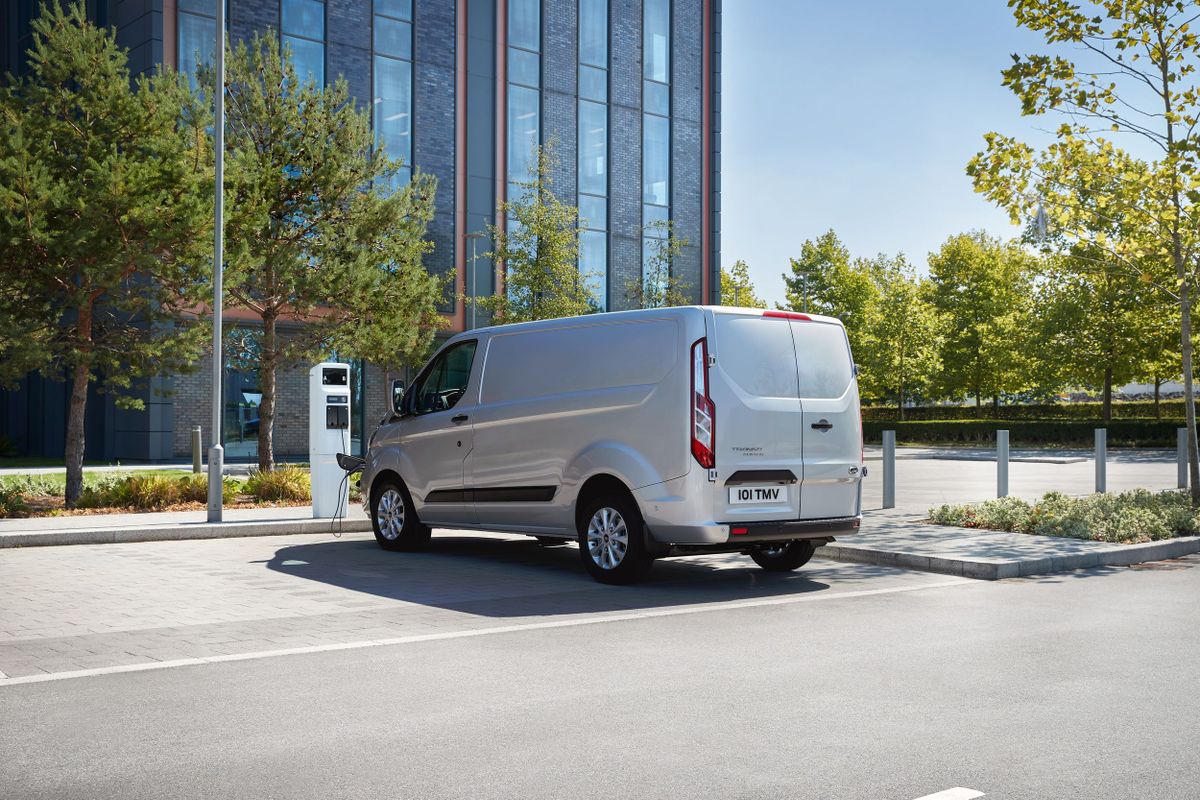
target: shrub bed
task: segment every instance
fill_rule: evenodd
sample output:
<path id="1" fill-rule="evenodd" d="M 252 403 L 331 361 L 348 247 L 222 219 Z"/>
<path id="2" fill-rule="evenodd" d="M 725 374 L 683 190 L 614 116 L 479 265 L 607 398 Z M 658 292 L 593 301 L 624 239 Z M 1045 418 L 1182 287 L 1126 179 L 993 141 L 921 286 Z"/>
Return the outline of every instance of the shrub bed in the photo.
<path id="1" fill-rule="evenodd" d="M 1107 445 L 1119 447 L 1173 447 L 1176 443 L 1176 430 L 1184 425 L 1183 420 L 1115 419 L 1106 424 L 1098 420 L 1075 421 L 1071 420 L 988 420 L 959 419 L 955 420 L 895 421 L 863 420 L 863 432 L 866 443 L 880 443 L 883 430 L 896 430 L 897 442 L 919 444 L 965 444 L 980 445 L 994 443 L 996 429 L 1007 429 L 1013 445 L 1091 447 L 1094 443 L 1094 429 L 1107 428 Z"/>
<path id="2" fill-rule="evenodd" d="M 983 417 L 976 417 L 976 406 L 922 406 L 905 408 L 905 421 L 978 419 L 1009 420 L 1068 420 L 1089 421 L 1102 419 L 1102 402 L 1086 402 L 1002 405 L 997 408 L 985 403 L 981 409 Z M 1113 401 L 1111 409 L 1112 419 L 1156 419 L 1153 401 Z M 863 411 L 864 420 L 897 421 L 899 417 L 895 406 L 864 406 Z M 1160 402 L 1160 418 L 1182 420 L 1186 414 L 1184 400 L 1164 400 Z M 1196 406 L 1200 413 L 1200 402 Z"/>
<path id="3" fill-rule="evenodd" d="M 1047 493 L 1039 502 L 1031 504 L 1017 498 L 1006 497 L 975 504 L 943 505 L 929 509 L 929 519 L 936 524 L 1121 543 L 1136 543 L 1196 534 L 1200 527 L 1196 511 L 1191 508 L 1187 493 L 1177 491 L 1153 492 L 1140 489 L 1121 493 L 1097 494 L 1075 498 L 1056 492 Z"/>
<path id="4" fill-rule="evenodd" d="M 147 511 L 192 508 L 207 502 L 207 475 L 146 471 L 131 473 L 86 473 L 78 508 L 93 511 Z M 270 473 L 255 473 L 245 479 L 230 477 L 224 479 L 225 505 L 300 504 L 312 501 L 308 471 L 290 464 Z M 64 476 L 59 474 L 43 476 L 13 476 L 0 479 L 0 518 L 63 513 Z"/>

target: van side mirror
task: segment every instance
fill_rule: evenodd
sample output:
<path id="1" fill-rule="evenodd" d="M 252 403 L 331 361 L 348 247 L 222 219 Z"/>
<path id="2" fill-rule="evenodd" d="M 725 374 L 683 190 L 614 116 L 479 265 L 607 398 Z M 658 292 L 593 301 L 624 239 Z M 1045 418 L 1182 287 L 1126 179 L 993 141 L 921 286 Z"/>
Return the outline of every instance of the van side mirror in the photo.
<path id="1" fill-rule="evenodd" d="M 396 414 L 402 414 L 403 400 L 406 388 L 405 381 L 401 379 L 393 379 L 391 385 L 391 405 L 392 411 Z"/>

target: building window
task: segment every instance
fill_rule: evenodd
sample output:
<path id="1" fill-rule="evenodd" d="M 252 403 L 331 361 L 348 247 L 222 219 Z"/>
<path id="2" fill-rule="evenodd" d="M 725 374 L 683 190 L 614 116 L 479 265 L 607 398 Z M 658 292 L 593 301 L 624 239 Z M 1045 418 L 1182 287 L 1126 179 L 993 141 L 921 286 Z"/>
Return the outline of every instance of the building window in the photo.
<path id="1" fill-rule="evenodd" d="M 608 109 L 607 104 L 608 70 L 608 0 L 579 0 L 578 140 L 578 204 L 581 222 L 579 257 L 579 270 L 585 275 L 602 310 L 607 310 L 608 240 Z"/>
<path id="2" fill-rule="evenodd" d="M 286 48 L 290 48 L 297 76 L 301 82 L 311 81 L 319 87 L 325 84 L 325 2 L 321 0 L 283 0 L 281 10 L 281 44 Z"/>
<path id="3" fill-rule="evenodd" d="M 187 76 L 194 89 L 196 85 L 196 76 L 200 67 L 211 64 L 215 50 L 216 28 L 216 0 L 179 0 L 177 7 L 177 48 L 179 72 Z"/>
<path id="4" fill-rule="evenodd" d="M 540 88 L 541 0 L 510 0 L 508 7 L 507 96 L 507 173 L 509 200 L 516 200 L 523 190 L 519 183 L 529 181 L 531 173 L 536 166 L 533 162 L 536 146 L 540 144 Z"/>
<path id="5" fill-rule="evenodd" d="M 374 66 L 373 121 L 377 146 L 383 149 L 390 158 L 401 160 L 405 164 L 396 177 L 396 188 L 407 184 L 411 178 L 412 150 L 413 36 L 412 0 L 375 0 L 374 7 L 373 61 Z"/>
<path id="6" fill-rule="evenodd" d="M 643 7 L 643 123 L 642 150 L 643 256 L 643 276 L 661 245 L 660 240 L 666 237 L 670 210 L 671 134 L 670 109 L 670 29 L 671 15 L 670 0 L 645 0 Z"/>

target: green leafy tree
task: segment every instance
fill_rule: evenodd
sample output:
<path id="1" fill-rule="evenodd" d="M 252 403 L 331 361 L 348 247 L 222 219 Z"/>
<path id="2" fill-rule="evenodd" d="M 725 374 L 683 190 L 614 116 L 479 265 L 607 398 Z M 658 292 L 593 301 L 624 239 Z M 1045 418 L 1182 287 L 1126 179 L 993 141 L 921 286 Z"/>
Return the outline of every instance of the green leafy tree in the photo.
<path id="1" fill-rule="evenodd" d="M 1126 271 L 1114 268 L 1100 249 L 1078 244 L 1063 257 L 1048 259 L 1038 290 L 1039 315 L 1042 328 L 1042 361 L 1057 370 L 1058 384 L 1096 389 L 1102 393 L 1102 419 L 1110 421 L 1113 386 L 1120 386 L 1152 371 L 1167 349 L 1162 332 L 1162 321 L 1171 319 L 1171 309 L 1164 296 Z"/>
<path id="2" fill-rule="evenodd" d="M 754 286 L 749 275 L 748 266 L 744 260 L 737 260 L 729 270 L 721 269 L 721 305 L 735 306 L 751 308 L 767 308 L 767 303 L 756 296 Z"/>
<path id="3" fill-rule="evenodd" d="M 904 419 L 905 403 L 915 398 L 929 397 L 933 392 L 941 367 L 940 349 L 943 333 L 942 317 L 927 299 L 928 289 L 912 267 L 901 256 L 894 259 L 879 258 L 871 272 L 877 291 L 866 316 L 867 322 L 860 337 L 860 350 L 854 352 L 855 360 L 860 366 L 860 385 L 865 396 L 890 402 L 897 408 L 900 420 Z"/>
<path id="4" fill-rule="evenodd" d="M 111 32 L 88 23 L 82 5 L 47 4 L 34 22 L 28 74 L 0 87 L 0 231 L 4 288 L 0 295 L 0 378 L 10 386 L 30 370 L 70 382 L 65 448 L 67 506 L 74 506 L 81 495 L 88 385 L 116 393 L 119 405 L 140 408 L 141 401 L 124 393 L 147 376 L 187 368 L 197 355 L 201 330 L 180 315 L 196 305 L 209 271 L 211 179 L 205 161 L 205 115 L 182 78 L 167 71 L 131 79 L 125 55 Z"/>
<path id="5" fill-rule="evenodd" d="M 491 312 L 498 322 L 511 323 L 589 314 L 600 308 L 593 290 L 594 276 L 582 274 L 578 267 L 580 225 L 577 207 L 562 202 L 553 191 L 551 175 L 558 164 L 552 141 L 534 148 L 527 180 L 519 182 L 517 195 L 498 205 L 497 214 L 500 224 L 488 226 L 496 248 L 485 256 L 504 266 L 504 287 L 502 292 L 478 300 L 479 306 Z"/>
<path id="6" fill-rule="evenodd" d="M 692 285 L 683 281 L 681 277 L 673 272 L 672 267 L 689 241 L 675 237 L 673 221 L 651 223 L 643 229 L 644 257 L 642 279 L 633 279 L 627 283 L 626 298 L 634 308 L 658 308 L 688 305 L 692 303 L 690 292 Z"/>
<path id="7" fill-rule="evenodd" d="M 1015 222 L 1033 217 L 1040 205 L 1052 234 L 1068 243 L 1077 242 L 1103 250 L 1111 263 L 1159 287 L 1179 307 L 1179 336 L 1189 443 L 1192 502 L 1200 506 L 1200 464 L 1198 460 L 1193 381 L 1192 311 L 1200 272 L 1200 95 L 1195 82 L 1200 55 L 1200 37 L 1191 29 L 1197 18 L 1195 3 L 1163 0 L 1107 0 L 1079 3 L 1062 0 L 1009 0 L 1018 25 L 1041 34 L 1053 53 L 1017 56 L 1003 74 L 1004 82 L 1018 97 L 1025 115 L 1055 114 L 1062 119 L 1054 143 L 1040 152 L 1014 138 L 990 132 L 985 138 L 987 146 L 967 167 L 977 190 L 1007 210 Z M 1148 160 L 1135 158 L 1103 136 L 1104 132 L 1143 142 L 1155 156 Z"/>
<path id="8" fill-rule="evenodd" d="M 845 324 L 852 351 L 856 353 L 867 350 L 868 345 L 865 338 L 871 309 L 877 300 L 878 288 L 872 276 L 872 262 L 862 259 L 852 259 L 849 251 L 831 229 L 814 240 L 807 240 L 802 244 L 800 257 L 790 259 L 791 271 L 783 274 L 786 303 L 779 308 L 806 311 L 840 318 Z"/>
<path id="9" fill-rule="evenodd" d="M 942 351 L 943 372 L 938 393 L 948 397 L 975 397 L 978 416 L 982 416 L 982 399 L 989 396 L 997 406 L 1001 395 L 1020 392 L 1030 387 L 1030 358 L 1027 346 L 1031 332 L 1030 300 L 1034 258 L 1014 243 L 1005 244 L 981 232 L 951 236 L 937 253 L 930 254 L 930 303 L 945 319 L 945 336 Z"/>
<path id="10" fill-rule="evenodd" d="M 442 282 L 427 273 L 420 262 L 431 246 L 424 233 L 432 214 L 436 184 L 433 177 L 415 172 L 409 184 L 398 187 L 401 164 L 374 146 L 368 113 L 358 109 L 341 78 L 332 88 L 299 81 L 290 57 L 280 51 L 276 35 L 269 34 L 238 45 L 229 56 L 227 77 L 226 190 L 228 200 L 226 289 L 233 303 L 256 314 L 261 324 L 250 337 L 235 337 L 232 357 L 257 365 L 262 396 L 259 408 L 258 461 L 262 471 L 273 469 L 273 424 L 276 412 L 276 371 L 283 365 L 336 353 L 341 357 L 365 357 L 388 366 L 418 356 L 427 348 L 441 322 L 435 308 L 444 295 Z"/>

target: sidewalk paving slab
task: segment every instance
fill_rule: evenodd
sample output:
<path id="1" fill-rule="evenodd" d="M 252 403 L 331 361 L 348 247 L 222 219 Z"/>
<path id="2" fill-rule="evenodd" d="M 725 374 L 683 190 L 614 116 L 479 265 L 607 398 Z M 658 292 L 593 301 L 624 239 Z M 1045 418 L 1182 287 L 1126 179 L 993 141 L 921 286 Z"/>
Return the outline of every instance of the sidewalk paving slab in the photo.
<path id="1" fill-rule="evenodd" d="M 985 580 L 995 580 L 1106 566 L 1121 566 L 1183 557 L 1200 551 L 1200 537 L 1185 537 L 1138 544 L 1123 544 L 945 526 L 924 522 L 919 515 L 895 511 L 866 512 L 860 533 L 842 536 L 838 541 L 818 548 L 816 555 L 840 561 L 899 567 Z"/>
<path id="2" fill-rule="evenodd" d="M 206 511 L 165 512 L 77 515 L 0 520 L 0 548 L 19 547 L 247 537 L 307 533 L 360 532 L 370 531 L 370 522 L 359 504 L 352 502 L 344 520 L 313 519 L 311 506 L 225 509 L 222 522 L 208 523 Z"/>

